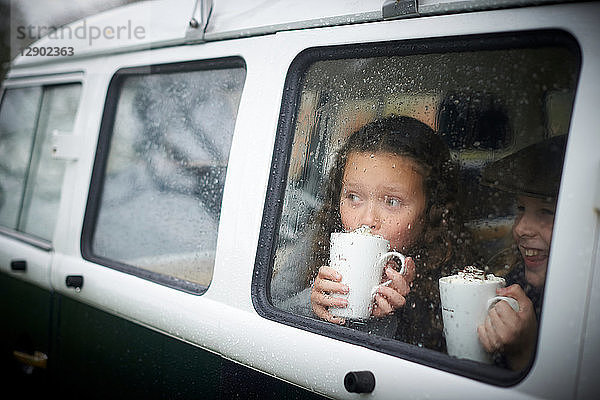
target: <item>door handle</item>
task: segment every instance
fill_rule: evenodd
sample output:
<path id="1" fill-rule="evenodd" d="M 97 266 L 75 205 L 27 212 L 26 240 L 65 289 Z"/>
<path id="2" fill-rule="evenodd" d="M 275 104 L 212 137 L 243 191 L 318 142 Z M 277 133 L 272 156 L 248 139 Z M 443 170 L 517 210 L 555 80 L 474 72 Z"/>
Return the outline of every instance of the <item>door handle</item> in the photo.
<path id="1" fill-rule="evenodd" d="M 47 365 L 47 361 L 48 357 L 44 352 L 36 351 L 32 354 L 30 354 L 15 350 L 13 351 L 13 355 L 16 360 L 22 364 L 34 367 L 45 369 Z"/>
<path id="2" fill-rule="evenodd" d="M 12 272 L 13 271 L 18 271 L 23 272 L 27 270 L 27 264 L 26 260 L 12 260 L 10 264 Z"/>
<path id="3" fill-rule="evenodd" d="M 84 277 L 80 275 L 68 275 L 66 278 L 65 282 L 67 287 L 71 287 L 76 289 L 77 291 L 81 290 L 84 281 Z"/>

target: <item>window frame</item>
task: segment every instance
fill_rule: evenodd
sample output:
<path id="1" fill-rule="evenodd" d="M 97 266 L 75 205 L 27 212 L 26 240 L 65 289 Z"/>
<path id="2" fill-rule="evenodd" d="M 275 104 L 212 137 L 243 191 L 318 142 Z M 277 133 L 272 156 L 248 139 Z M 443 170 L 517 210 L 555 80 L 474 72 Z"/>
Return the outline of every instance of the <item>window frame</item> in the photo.
<path id="1" fill-rule="evenodd" d="M 582 55 L 578 42 L 570 33 L 559 29 L 532 30 L 413 39 L 366 43 L 357 43 L 305 48 L 291 61 L 286 77 L 281 105 L 263 214 L 259 236 L 251 290 L 253 305 L 258 314 L 267 319 L 313 333 L 355 345 L 454 374 L 502 387 L 515 386 L 527 376 L 536 358 L 535 352 L 528 367 L 521 371 L 511 371 L 466 360 L 453 358 L 437 351 L 408 344 L 394 339 L 384 338 L 282 310 L 271 304 L 270 286 L 280 227 L 297 117 L 305 75 L 309 67 L 315 62 L 319 61 L 386 56 L 406 56 L 422 54 L 511 49 L 551 46 L 564 47 L 573 53 L 578 77 L 574 90 L 576 95 L 581 72 Z"/>
<path id="2" fill-rule="evenodd" d="M 0 107 L 8 90 L 16 90 L 30 88 L 40 88 L 41 92 L 37 107 L 36 120 L 34 126 L 32 141 L 28 155 L 28 163 L 24 181 L 24 186 L 22 191 L 17 220 L 17 226 L 13 228 L 5 226 L 0 226 L 0 234 L 7 236 L 48 252 L 53 251 L 53 239 L 46 239 L 20 229 L 21 217 L 23 210 L 29 185 L 30 171 L 35 149 L 35 143 L 40 139 L 38 136 L 40 114 L 42 110 L 46 88 L 74 85 L 78 85 L 80 89 L 78 104 L 73 117 L 73 131 L 69 133 L 74 135 L 80 112 L 81 104 L 83 97 L 84 84 L 79 76 L 79 73 L 69 73 L 62 76 L 53 77 L 49 80 L 45 78 L 35 77 L 23 79 L 18 78 L 14 81 L 8 80 L 5 85 L 2 85 L 0 93 Z M 61 185 L 61 198 L 62 196 L 62 183 Z"/>
<path id="3" fill-rule="evenodd" d="M 100 265 L 194 295 L 202 295 L 209 287 L 168 275 L 151 271 L 116 260 L 94 254 L 93 249 L 93 238 L 103 195 L 104 181 L 118 104 L 123 84 L 128 77 L 167 73 L 180 73 L 207 70 L 242 68 L 247 71 L 246 63 L 243 58 L 237 56 L 141 66 L 122 68 L 116 71 L 110 81 L 107 92 L 94 159 L 80 242 L 80 249 L 83 259 Z"/>

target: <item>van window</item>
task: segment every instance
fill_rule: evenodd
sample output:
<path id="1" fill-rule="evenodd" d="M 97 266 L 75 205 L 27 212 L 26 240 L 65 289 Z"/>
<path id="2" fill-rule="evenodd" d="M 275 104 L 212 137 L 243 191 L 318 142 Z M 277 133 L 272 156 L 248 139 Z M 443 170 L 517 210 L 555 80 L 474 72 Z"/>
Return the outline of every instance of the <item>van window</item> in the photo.
<path id="1" fill-rule="evenodd" d="M 271 193 L 283 200 L 267 199 L 266 216 L 273 216 L 274 228 L 270 230 L 268 217 L 263 227 L 261 244 L 271 240 L 272 246 L 258 252 L 257 268 L 265 266 L 266 291 L 261 291 L 255 276 L 258 310 L 267 317 L 374 349 L 496 383 L 516 378 L 504 371 L 523 370 L 527 363 L 513 366 L 502 353 L 492 353 L 490 364 L 474 372 L 472 365 L 456 357 L 449 358 L 438 283 L 439 277 L 455 274 L 468 265 L 519 284 L 534 300 L 538 319 L 544 281 L 532 288 L 529 275 L 524 276 L 523 261 L 511 230 L 530 208 L 520 200 L 519 192 L 502 187 L 503 175 L 509 175 L 506 159 L 535 144 L 556 141 L 557 174 L 542 179 L 556 191 L 536 196 L 548 201 L 546 213 L 554 212 L 567 134 L 579 69 L 579 52 L 566 34 L 537 32 L 511 35 L 456 38 L 309 49 L 298 55 L 286 81 L 289 97 L 284 99 L 275 160 L 286 165 L 284 177 L 271 177 Z M 389 241 L 393 249 L 413 259 L 416 271 L 403 305 L 392 306 L 388 297 L 377 316 L 377 303 L 368 319 L 347 318 L 340 324 L 321 313 L 336 308 L 326 305 L 316 310 L 312 291 L 320 266 L 329 265 L 330 233 L 352 230 L 365 224 Z M 406 174 L 416 179 L 405 199 L 393 182 L 407 162 Z M 532 168 L 510 161 L 513 184 Z M 378 131 L 387 130 L 410 139 L 389 139 Z M 339 294 L 325 289 L 318 292 L 326 301 Z M 362 140 L 352 134 L 371 122 Z M 547 255 L 549 248 L 536 247 L 536 256 Z M 412 210 L 415 216 L 405 221 L 399 217 Z M 412 202 L 420 201 L 423 207 L 410 209 Z M 386 166 L 399 169 L 388 177 Z M 390 278 L 382 275 L 381 283 Z"/>
<path id="2" fill-rule="evenodd" d="M 125 70 L 118 73 L 111 84 L 94 178 L 101 190 L 91 199 L 95 209 L 95 221 L 86 221 L 90 236 L 85 245 L 87 257 L 98 262 L 193 292 L 205 289 L 211 282 L 222 197 L 232 137 L 246 71 L 239 60 L 218 62 L 171 65 Z M 101 159 L 105 150 L 107 159 Z"/>
<path id="3" fill-rule="evenodd" d="M 51 142 L 53 133 L 70 134 L 73 128 L 81 88 L 80 84 L 6 89 L 0 113 L 0 177 L 2 175 L 0 193 L 0 222 L 3 226 L 50 241 L 54 231 L 59 204 L 65 165 L 65 160 L 53 159 Z"/>

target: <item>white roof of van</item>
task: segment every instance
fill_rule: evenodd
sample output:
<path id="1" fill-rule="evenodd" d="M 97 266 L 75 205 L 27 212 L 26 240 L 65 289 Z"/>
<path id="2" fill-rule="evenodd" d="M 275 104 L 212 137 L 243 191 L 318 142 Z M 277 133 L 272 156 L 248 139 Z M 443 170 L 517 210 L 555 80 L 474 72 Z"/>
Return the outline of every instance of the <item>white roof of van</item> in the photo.
<path id="1" fill-rule="evenodd" d="M 457 9 L 468 10 L 514 6 L 534 2 L 556 2 L 561 0 L 417 0 L 407 0 L 394 4 L 396 0 L 281 0 L 275 1 L 251 0 L 151 0 L 133 3 L 85 18 L 59 28 L 31 45 L 37 47 L 73 48 L 72 55 L 53 57 L 43 56 L 31 57 L 19 56 L 13 61 L 12 68 L 34 64 L 55 62 L 68 57 L 80 58 L 189 43 L 269 34 L 284 30 L 357 23 L 384 19 L 385 11 L 402 4 L 403 11 L 391 18 L 449 12 Z"/>

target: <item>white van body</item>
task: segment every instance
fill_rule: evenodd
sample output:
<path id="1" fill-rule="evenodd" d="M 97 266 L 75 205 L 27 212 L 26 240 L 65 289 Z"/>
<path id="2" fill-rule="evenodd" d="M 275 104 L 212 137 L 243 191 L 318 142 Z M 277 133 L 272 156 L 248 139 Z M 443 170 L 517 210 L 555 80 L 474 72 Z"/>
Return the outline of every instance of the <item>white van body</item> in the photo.
<path id="1" fill-rule="evenodd" d="M 417 12 L 386 19 L 382 15 L 383 0 L 355 1 L 314 1 L 242 2 L 219 0 L 206 4 L 183 0 L 136 3 L 75 22 L 70 27 L 126 26 L 129 21 L 143 27 L 143 38 L 99 38 L 90 44 L 90 37 L 65 39 L 43 38 L 30 47 L 73 47 L 74 56 L 45 57 L 19 56 L 13 62 L 2 90 L 42 84 L 81 83 L 80 100 L 72 131 L 67 135 L 57 134 L 54 141 L 55 157 L 66 161 L 55 231 L 49 243 L 6 229 L 0 230 L 0 269 L 3 274 L 118 317 L 282 381 L 329 398 L 360 398 L 344 389 L 344 376 L 350 371 L 370 370 L 377 379 L 372 398 L 585 399 L 598 397 L 600 389 L 596 375 L 600 360 L 600 138 L 595 117 L 600 100 L 600 3 L 596 2 L 454 1 L 414 1 Z M 581 67 L 572 115 L 552 245 L 552 253 L 535 362 L 524 378 L 509 386 L 491 384 L 265 318 L 258 313 L 253 302 L 252 282 L 286 79 L 292 61 L 306 48 L 540 30 L 563 30 L 575 39 L 581 51 Z M 212 280 L 206 292 L 197 295 L 116 269 L 101 266 L 82 257 L 81 240 L 93 169 L 108 88 L 116 72 L 127 68 L 238 56 L 245 63 L 246 73 L 234 130 L 223 194 Z M 84 276 L 84 285 L 77 289 L 64 285 L 67 276 Z M 27 260 L 27 272 L 11 270 L 11 260 Z"/>

